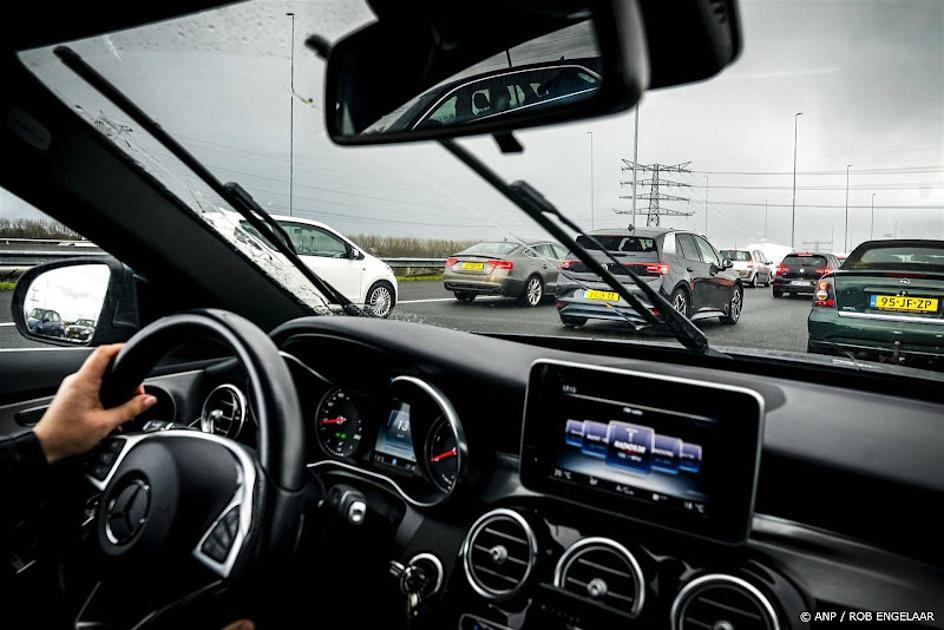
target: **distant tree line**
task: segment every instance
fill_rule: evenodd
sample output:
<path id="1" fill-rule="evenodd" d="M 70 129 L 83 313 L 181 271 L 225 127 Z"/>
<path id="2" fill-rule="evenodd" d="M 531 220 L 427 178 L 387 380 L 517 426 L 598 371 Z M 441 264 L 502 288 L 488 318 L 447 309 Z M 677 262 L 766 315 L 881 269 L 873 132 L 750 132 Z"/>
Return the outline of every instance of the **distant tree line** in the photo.
<path id="1" fill-rule="evenodd" d="M 348 237 L 368 252 L 379 257 L 404 257 L 437 258 L 446 257 L 461 251 L 478 242 L 474 240 L 462 240 L 371 235 L 367 234 L 355 234 Z"/>
<path id="2" fill-rule="evenodd" d="M 58 222 L 50 219 L 31 219 L 21 218 L 17 219 L 5 218 L 0 218 L 0 237 L 74 240 L 81 239 L 80 235 Z"/>

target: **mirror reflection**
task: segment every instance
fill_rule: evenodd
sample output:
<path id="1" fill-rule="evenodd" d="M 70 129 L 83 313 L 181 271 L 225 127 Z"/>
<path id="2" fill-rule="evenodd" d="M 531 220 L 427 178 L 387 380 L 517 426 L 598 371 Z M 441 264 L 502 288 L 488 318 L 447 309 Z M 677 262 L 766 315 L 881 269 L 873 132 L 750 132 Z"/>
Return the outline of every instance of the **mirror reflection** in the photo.
<path id="1" fill-rule="evenodd" d="M 27 291 L 24 303 L 24 316 L 28 331 L 35 335 L 78 344 L 88 343 L 93 337 L 109 283 L 110 271 L 105 264 L 88 264 L 53 269 L 42 273 L 33 280 Z"/>
<path id="2" fill-rule="evenodd" d="M 506 50 L 460 72 L 419 95 L 366 128 L 362 134 L 406 133 L 445 127 L 451 127 L 549 109 L 564 109 L 591 98 L 599 88 L 602 80 L 602 65 L 591 21 L 587 20 L 553 32 Z M 352 104 L 340 103 L 338 108 L 343 112 Z"/>

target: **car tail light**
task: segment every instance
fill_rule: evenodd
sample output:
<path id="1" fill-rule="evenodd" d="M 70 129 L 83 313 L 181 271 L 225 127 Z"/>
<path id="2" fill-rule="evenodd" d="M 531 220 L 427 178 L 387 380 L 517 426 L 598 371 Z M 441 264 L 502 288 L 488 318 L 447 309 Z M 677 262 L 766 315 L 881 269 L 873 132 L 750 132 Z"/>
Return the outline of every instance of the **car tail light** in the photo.
<path id="1" fill-rule="evenodd" d="M 777 266 L 774 273 L 778 276 L 781 276 L 786 273 L 787 270 L 785 266 L 781 264 Z"/>
<path id="2" fill-rule="evenodd" d="M 447 267 L 451 267 L 457 263 L 458 259 L 455 257 L 451 257 L 446 260 L 445 266 Z"/>
<path id="3" fill-rule="evenodd" d="M 667 275 L 670 271 L 670 265 L 667 263 L 625 263 L 624 266 L 629 267 L 643 267 L 646 274 L 653 275 Z"/>
<path id="4" fill-rule="evenodd" d="M 814 296 L 813 307 L 836 307 L 834 285 L 832 276 L 828 276 L 820 279 L 817 283 Z"/>
<path id="5" fill-rule="evenodd" d="M 826 267 L 820 267 L 822 268 L 818 268 L 814 271 L 818 274 L 821 275 L 825 274 L 828 270 L 828 268 Z"/>
<path id="6" fill-rule="evenodd" d="M 487 264 L 494 269 L 512 270 L 513 266 L 512 261 L 502 260 L 488 260 Z"/>
<path id="7" fill-rule="evenodd" d="M 579 259 L 565 259 L 560 262 L 559 267 L 561 270 L 565 270 L 570 269 L 574 266 L 580 263 Z"/>

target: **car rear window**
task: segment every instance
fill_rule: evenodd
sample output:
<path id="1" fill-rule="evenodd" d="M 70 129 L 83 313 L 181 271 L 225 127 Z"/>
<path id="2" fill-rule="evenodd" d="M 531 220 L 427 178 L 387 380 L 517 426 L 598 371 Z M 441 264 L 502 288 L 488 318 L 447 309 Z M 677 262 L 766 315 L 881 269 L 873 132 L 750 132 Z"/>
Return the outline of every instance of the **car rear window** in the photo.
<path id="1" fill-rule="evenodd" d="M 643 237 L 618 235 L 591 235 L 590 237 L 583 235 L 577 238 L 577 243 L 587 249 L 600 249 L 593 239 L 600 243 L 605 250 L 612 252 L 657 253 L 657 249 L 655 239 Z"/>
<path id="2" fill-rule="evenodd" d="M 722 258 L 727 258 L 733 261 L 752 261 L 752 257 L 750 252 L 742 250 L 721 250 L 720 255 L 721 253 Z"/>
<path id="3" fill-rule="evenodd" d="M 925 269 L 933 271 L 944 271 L 944 245 L 919 246 L 908 245 L 906 246 L 881 246 L 865 248 L 861 251 L 856 250 L 848 257 L 843 266 L 844 269 Z"/>
<path id="4" fill-rule="evenodd" d="M 472 246 L 461 252 L 460 255 L 504 256 L 510 253 L 520 246 L 516 243 L 504 242 L 483 242 Z"/>
<path id="5" fill-rule="evenodd" d="M 784 258 L 783 263 L 784 266 L 805 267 L 823 267 L 827 265 L 827 261 L 825 257 L 821 256 L 815 256 L 789 255 Z"/>

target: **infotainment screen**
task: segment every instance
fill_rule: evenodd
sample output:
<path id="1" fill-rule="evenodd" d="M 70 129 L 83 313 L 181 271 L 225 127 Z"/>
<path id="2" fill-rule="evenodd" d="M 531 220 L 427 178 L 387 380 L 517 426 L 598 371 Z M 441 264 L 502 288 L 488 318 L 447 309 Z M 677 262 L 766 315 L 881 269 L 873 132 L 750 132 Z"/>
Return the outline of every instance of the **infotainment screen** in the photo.
<path id="1" fill-rule="evenodd" d="M 732 543 L 743 541 L 749 533 L 762 432 L 763 402 L 759 395 L 747 389 L 605 368 L 539 361 L 532 368 L 523 430 L 521 476 L 525 487 L 642 521 Z"/>

